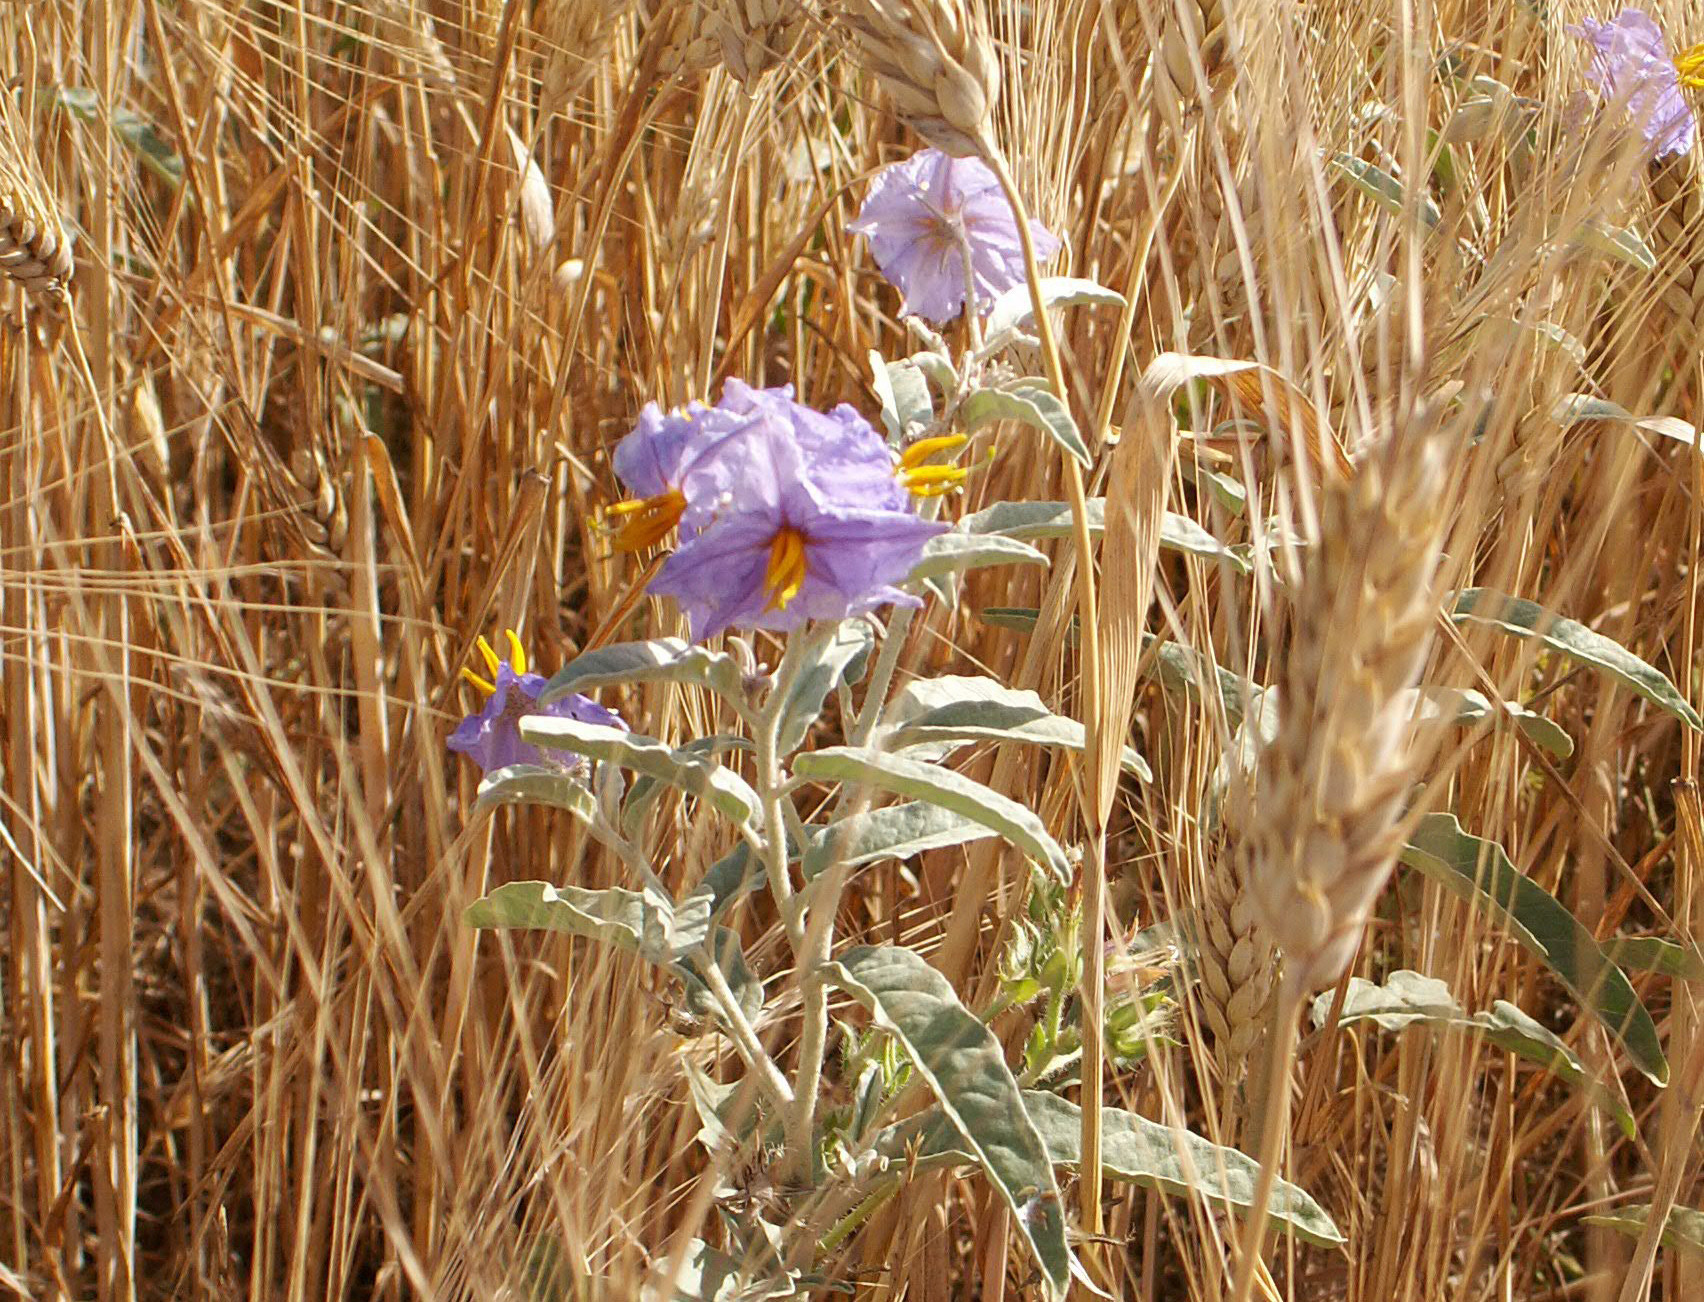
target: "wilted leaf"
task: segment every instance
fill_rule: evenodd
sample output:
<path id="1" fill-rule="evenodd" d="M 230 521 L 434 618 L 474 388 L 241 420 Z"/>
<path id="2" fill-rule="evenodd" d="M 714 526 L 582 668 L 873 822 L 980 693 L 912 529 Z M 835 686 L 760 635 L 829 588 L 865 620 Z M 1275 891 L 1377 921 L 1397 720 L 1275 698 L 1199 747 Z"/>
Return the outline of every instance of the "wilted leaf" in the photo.
<path id="1" fill-rule="evenodd" d="M 1671 1209 L 1661 1236 L 1661 1243 L 1671 1250 L 1692 1255 L 1704 1255 L 1704 1212 L 1682 1206 L 1676 1206 Z M 1652 1204 L 1629 1204 L 1609 1213 L 1586 1216 L 1582 1218 L 1585 1224 L 1606 1226 L 1636 1239 L 1641 1238 L 1653 1210 Z"/>
<path id="2" fill-rule="evenodd" d="M 1033 302 L 1029 286 L 1026 281 L 1001 294 L 995 301 L 985 323 L 984 353 L 990 353 L 1007 344 L 1022 324 L 1033 320 Z M 1043 277 L 1038 285 L 1044 306 L 1051 308 L 1080 304 L 1091 304 L 1122 307 L 1125 301 L 1122 295 L 1091 280 L 1066 277 Z"/>

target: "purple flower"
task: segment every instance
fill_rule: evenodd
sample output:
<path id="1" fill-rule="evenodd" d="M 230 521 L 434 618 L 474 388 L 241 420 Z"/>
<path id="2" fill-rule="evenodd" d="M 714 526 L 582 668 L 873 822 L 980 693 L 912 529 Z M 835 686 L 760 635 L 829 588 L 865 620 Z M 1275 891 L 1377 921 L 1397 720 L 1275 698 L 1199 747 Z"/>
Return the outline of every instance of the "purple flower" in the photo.
<path id="1" fill-rule="evenodd" d="M 619 716 L 582 695 L 570 694 L 539 707 L 535 702 L 549 681 L 544 676 L 527 671 L 526 657 L 516 633 L 506 630 L 511 652 L 510 660 L 501 660 L 483 636 L 476 643 L 492 674 L 490 681 L 464 669 L 462 675 L 488 696 L 483 709 L 465 718 L 448 740 L 449 749 L 470 757 L 486 773 L 515 764 L 557 765 L 576 771 L 583 769 L 583 758 L 567 752 L 537 748 L 521 739 L 519 719 L 534 715 L 570 718 L 583 722 L 626 729 Z"/>
<path id="2" fill-rule="evenodd" d="M 1696 120 L 1681 91 L 1684 67 L 1686 84 L 1695 84 L 1697 73 L 1696 50 L 1685 56 L 1681 67 L 1670 54 L 1661 29 L 1643 11 L 1628 7 L 1607 24 L 1588 18 L 1567 31 L 1591 43 L 1594 52 L 1589 72 L 1601 94 L 1627 106 L 1657 158 L 1690 151 L 1696 139 Z"/>
<path id="3" fill-rule="evenodd" d="M 813 478 L 830 500 L 844 499 L 857 506 L 901 510 L 909 508 L 909 496 L 898 474 L 899 466 L 883 439 L 855 408 L 842 402 L 825 414 L 793 400 L 792 385 L 760 390 L 732 378 L 725 383 L 718 410 L 762 418 L 791 433 Z"/>
<path id="4" fill-rule="evenodd" d="M 978 311 L 986 311 L 1000 294 L 1026 280 L 1020 233 L 1012 209 L 993 171 L 977 158 L 953 158 L 930 148 L 879 172 L 858 217 L 847 226 L 850 233 L 867 235 L 878 267 L 904 296 L 902 311 L 939 323 L 958 317 L 966 300 L 965 251 L 968 247 Z M 1030 222 L 1038 259 L 1045 260 L 1060 250 L 1060 241 L 1037 221 Z"/>
<path id="5" fill-rule="evenodd" d="M 713 521 L 670 556 L 649 590 L 675 598 L 687 613 L 695 640 L 711 637 L 730 627 L 792 630 L 812 619 L 839 620 L 886 604 L 919 605 L 918 600 L 896 588 L 919 560 L 925 541 L 947 527 L 915 516 L 895 480 L 892 458 L 873 429 L 846 410 L 825 417 L 777 395 L 740 387 L 734 401 L 750 401 L 755 408 L 785 401 L 789 410 L 755 418 L 753 441 L 740 460 Z M 873 475 L 878 450 L 885 461 L 885 475 Z"/>
<path id="6" fill-rule="evenodd" d="M 697 403 L 666 413 L 653 401 L 642 410 L 634 430 L 617 445 L 612 456 L 613 469 L 634 496 L 609 508 L 621 522 L 613 542 L 618 551 L 637 551 L 657 543 L 679 524 L 684 538 L 698 529 L 727 474 L 726 465 L 737 459 L 739 445 L 751 425 L 748 416 Z"/>

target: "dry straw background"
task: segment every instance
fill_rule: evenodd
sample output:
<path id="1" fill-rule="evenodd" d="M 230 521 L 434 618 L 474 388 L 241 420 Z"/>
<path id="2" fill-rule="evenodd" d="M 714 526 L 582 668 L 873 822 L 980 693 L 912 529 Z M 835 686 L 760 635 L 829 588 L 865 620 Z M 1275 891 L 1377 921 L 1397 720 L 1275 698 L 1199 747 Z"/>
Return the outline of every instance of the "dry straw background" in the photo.
<path id="1" fill-rule="evenodd" d="M 595 523 L 615 488 L 606 457 L 644 402 L 705 396 L 728 374 L 874 410 L 866 352 L 904 348 L 894 295 L 844 230 L 870 170 L 917 147 L 854 57 L 837 7 L 729 1 L 49 0 L 0 5 L 5 303 L 0 360 L 0 1287 L 33 1298 L 618 1298 L 711 1213 L 680 1058 L 714 1069 L 729 1057 L 653 972 L 561 937 L 474 935 L 459 919 L 470 898 L 517 876 L 608 885 L 616 867 L 543 812 L 467 822 L 476 776 L 444 751 L 473 638 L 515 625 L 547 672 L 593 641 L 673 631 Z M 1439 624 L 1439 593 L 1473 582 L 1520 594 L 1618 639 L 1696 695 L 1701 463 L 1687 443 L 1623 420 L 1554 420 L 1571 392 L 1697 423 L 1704 302 L 1704 190 L 1690 160 L 1650 171 L 1570 99 L 1585 82 L 1577 4 L 1500 0 L 986 0 L 1004 88 L 994 132 L 1036 214 L 1067 241 L 1063 267 L 1132 295 L 1129 350 L 1116 312 L 1078 310 L 1060 320 L 1080 425 L 1104 411 L 1129 439 L 1173 409 L 1200 440 L 1114 489 L 1189 514 L 1230 543 L 1279 512 L 1367 580 L 1326 591 L 1280 546 L 1252 578 L 1164 552 L 1148 599 L 1109 539 L 1101 577 L 1134 736 L 1157 776 L 1120 790 L 1112 817 L 1112 909 L 1123 928 L 1194 918 L 1198 976 L 1152 1064 L 1108 1078 L 1107 1100 L 1254 1149 L 1261 1109 L 1252 1069 L 1279 988 L 1271 928 L 1290 916 L 1271 864 L 1309 845 L 1306 809 L 1283 792 L 1324 787 L 1358 837 L 1342 870 L 1361 885 L 1414 781 L 1569 905 L 1592 931 L 1688 938 L 1701 926 L 1697 737 L 1614 681 L 1490 632 Z M 1474 1037 L 1355 1028 L 1300 1039 L 1283 1162 L 1347 1233 L 1342 1251 L 1275 1244 L 1264 1296 L 1375 1301 L 1704 1297 L 1698 1263 L 1583 1222 L 1627 1202 L 1699 1203 L 1694 1139 L 1704 1050 L 1687 982 L 1635 973 L 1669 1050 L 1671 1087 L 1655 1090 L 1542 966 L 1456 897 L 1403 873 L 1378 897 L 1351 971 L 1438 976 L 1470 1011 L 1505 998 L 1558 1032 L 1639 1122 L 1631 1139 L 1580 1089 Z M 1020 1298 L 1031 1285 L 1000 1205 L 970 1176 L 921 1178 L 856 1238 L 836 1269 L 870 1298 Z M 912 671 L 988 671 L 1076 708 L 1070 546 L 1048 573 L 987 571 L 913 628 Z M 918 946 L 969 995 L 987 989 L 1021 866 L 952 849 L 866 875 L 840 920 L 846 936 Z M 1184 1201 L 1108 1187 L 1107 1241 L 1087 1250 L 1118 1297 L 1212 1300 L 1229 1290 L 1235 1228 Z M 1222 820 L 1210 812 L 1235 738 L 1217 701 L 1171 689 L 1141 652 L 1143 628 L 1258 682 L 1331 686 Z M 1575 743 L 1555 760 L 1510 728 L 1450 729 L 1409 754 L 1379 711 L 1423 669 L 1427 681 L 1501 694 L 1547 714 Z M 963 503 L 1065 497 L 1057 454 L 1014 427 Z M 1080 773 L 1007 750 L 972 762 L 1072 837 Z M 1185 386 L 1173 406 L 1143 399 L 1139 377 L 1163 351 L 1263 362 L 1267 381 Z M 1337 152 L 1426 183 L 1435 229 L 1386 210 L 1322 163 Z M 685 740 L 712 727 L 709 701 L 660 686 L 618 702 L 653 734 Z M 1657 264 L 1641 270 L 1571 240 L 1588 218 L 1640 230 Z M 676 882 L 724 849 L 671 806 Z M 751 961 L 785 988 L 773 917 L 743 918 Z M 1239 517 L 1205 489 L 1204 466 L 1244 480 L 1252 503 Z M 1695 11 L 1655 3 L 1677 45 L 1704 39 Z M 1041 610 L 1030 635 L 977 617 L 997 605 Z M 1334 438 L 1358 468 L 1351 491 L 1325 470 Z"/>

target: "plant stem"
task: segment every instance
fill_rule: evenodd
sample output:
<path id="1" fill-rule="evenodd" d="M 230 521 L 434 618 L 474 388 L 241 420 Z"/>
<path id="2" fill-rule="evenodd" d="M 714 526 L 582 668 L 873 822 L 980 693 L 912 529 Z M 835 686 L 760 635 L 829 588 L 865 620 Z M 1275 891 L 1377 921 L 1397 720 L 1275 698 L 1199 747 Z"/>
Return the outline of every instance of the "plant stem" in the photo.
<path id="1" fill-rule="evenodd" d="M 881 715 L 907 632 L 914 612 L 911 607 L 901 607 L 892 617 L 876 663 L 872 670 L 866 695 L 846 744 L 856 747 L 866 746 Z"/>
<path id="2" fill-rule="evenodd" d="M 786 1079 L 758 1038 L 751 1023 L 747 1018 L 707 943 L 699 948 L 703 961 L 701 965 L 706 984 L 726 1020 L 736 1047 L 747 1064 L 757 1075 L 758 1082 L 774 1106 L 783 1111 L 791 1110 L 795 1101 L 793 1092 Z"/>
<path id="3" fill-rule="evenodd" d="M 1083 864 L 1084 920 L 1081 989 L 1083 1027 L 1081 1166 L 1079 1191 L 1082 1229 L 1097 1236 L 1102 1230 L 1101 1096 L 1104 1055 L 1102 1016 L 1104 981 L 1105 809 L 1110 803 L 1103 793 L 1101 658 L 1094 564 L 1082 470 L 1074 457 L 1066 456 L 1063 463 L 1073 520 L 1073 540 L 1078 555 L 1077 584 L 1080 648 L 1080 716 L 1084 727 L 1087 776 L 1083 811 L 1089 834 Z M 1023 251 L 1034 319 L 1049 380 L 1062 404 L 1069 410 L 1069 394 L 1059 345 L 1039 287 L 1041 278 L 1028 212 L 1007 165 L 997 150 L 989 149 L 986 157 L 1012 207 Z"/>
<path id="4" fill-rule="evenodd" d="M 782 718 L 794 684 L 817 634 L 789 635 L 768 700 L 756 718 L 753 726 L 757 784 L 763 811 L 763 856 L 768 882 L 790 944 L 797 955 L 804 941 L 804 925 L 789 874 L 787 828 L 782 808 L 783 798 L 778 741 Z"/>
<path id="5" fill-rule="evenodd" d="M 1239 1256 L 1231 1298 L 1235 1302 L 1250 1302 L 1256 1270 L 1260 1262 L 1267 1217 L 1289 1118 L 1289 1078 L 1296 1054 L 1296 1019 L 1304 1001 L 1304 992 L 1285 980 L 1274 1008 L 1272 1032 L 1269 1038 L 1267 1088 L 1259 1155 L 1260 1173 L 1239 1246 Z"/>

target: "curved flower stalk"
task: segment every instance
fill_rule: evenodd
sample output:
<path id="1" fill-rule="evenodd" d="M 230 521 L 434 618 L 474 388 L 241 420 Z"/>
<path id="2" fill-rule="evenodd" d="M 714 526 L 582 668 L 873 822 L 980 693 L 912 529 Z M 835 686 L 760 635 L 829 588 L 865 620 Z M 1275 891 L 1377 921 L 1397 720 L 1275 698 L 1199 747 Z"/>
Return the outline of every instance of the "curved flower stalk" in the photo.
<path id="1" fill-rule="evenodd" d="M 1642 10 L 1629 7 L 1607 23 L 1587 18 L 1568 32 L 1590 43 L 1594 50 L 1589 74 L 1602 95 L 1612 101 L 1625 104 L 1657 159 L 1690 151 L 1697 140 L 1697 120 L 1683 93 L 1683 87 L 1704 88 L 1704 45 L 1692 47 L 1677 58 L 1672 56 L 1661 28 Z"/>
<path id="2" fill-rule="evenodd" d="M 485 774 L 517 764 L 556 765 L 582 775 L 586 767 L 584 759 L 568 752 L 542 749 L 521 739 L 519 720 L 536 714 L 625 729 L 625 725 L 616 713 L 579 694 L 570 694 L 539 705 L 538 698 L 548 684 L 545 676 L 529 671 L 524 647 L 513 629 L 504 631 L 510 654 L 503 660 L 482 635 L 476 644 L 491 677 L 484 677 L 464 668 L 462 677 L 486 696 L 482 709 L 464 719 L 448 740 L 448 748 L 473 760 Z"/>
<path id="3" fill-rule="evenodd" d="M 968 296 L 974 295 L 978 313 L 987 313 L 999 295 L 1025 283 L 1025 262 L 1018 221 L 995 173 L 978 158 L 954 158 L 938 149 L 927 149 L 879 172 L 859 213 L 846 230 L 867 237 L 879 269 L 905 298 L 901 310 L 940 324 L 960 316 Z M 1029 224 L 1039 259 L 1050 259 L 1063 247 L 1059 239 L 1033 218 Z"/>

